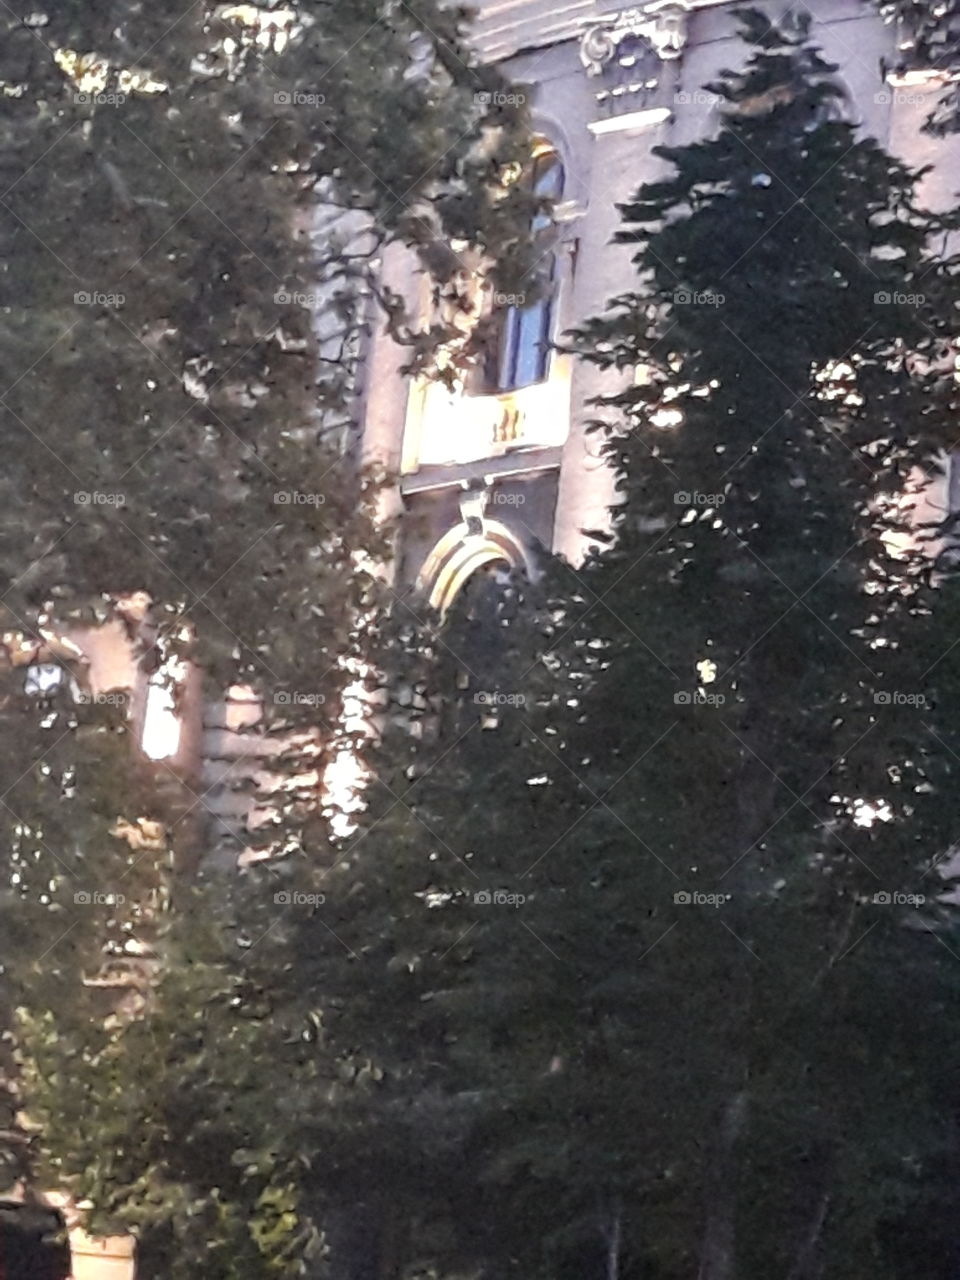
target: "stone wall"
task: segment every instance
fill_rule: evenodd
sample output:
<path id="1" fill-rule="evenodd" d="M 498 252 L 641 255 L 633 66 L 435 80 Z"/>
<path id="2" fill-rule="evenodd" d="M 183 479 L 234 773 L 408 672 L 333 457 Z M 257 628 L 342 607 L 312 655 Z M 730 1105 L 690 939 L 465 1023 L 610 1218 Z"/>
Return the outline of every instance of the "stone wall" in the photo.
<path id="1" fill-rule="evenodd" d="M 719 0 L 657 0 L 627 9 L 605 0 L 479 0 L 474 34 L 478 57 L 499 62 L 510 79 L 529 88 L 534 127 L 556 147 L 567 171 L 561 235 L 566 257 L 554 336 L 602 310 L 631 277 L 629 249 L 610 243 L 620 221 L 616 205 L 664 172 L 654 147 L 686 144 L 717 128 L 717 104 L 702 88 L 727 68 L 742 65 L 746 51 L 738 38 L 734 4 Z M 401 516 L 397 577 L 405 585 L 414 581 L 425 561 L 423 546 L 439 547 L 458 521 L 457 501 L 438 492 L 446 486 L 462 492 L 486 469 L 467 439 L 477 408 L 469 396 L 445 397 L 441 415 L 420 387 L 405 385 L 397 373 L 398 354 L 382 336 L 373 337 L 368 371 L 376 378 L 364 421 L 366 455 L 405 475 L 402 483 L 384 495 L 384 513 Z M 940 85 L 915 75 L 907 86 L 888 70 L 896 64 L 897 33 L 866 0 L 824 0 L 813 13 L 813 31 L 848 94 L 847 117 L 913 166 L 936 165 L 923 181 L 921 198 L 935 209 L 951 206 L 960 164 L 960 139 L 934 140 L 921 130 Z M 584 529 L 604 529 L 614 496 L 611 475 L 599 458 L 599 437 L 588 429 L 597 412 L 590 398 L 615 389 L 619 379 L 585 364 L 564 364 L 555 357 L 550 382 L 563 382 L 563 396 L 540 400 L 529 394 L 524 437 L 506 450 L 490 447 L 490 459 L 542 471 L 543 457 L 535 449 L 540 431 L 559 452 L 553 464 L 556 499 L 549 546 L 576 565 L 592 546 Z M 391 284 L 415 304 L 418 290 L 408 255 L 396 250 L 387 264 Z M 627 28 L 642 33 L 629 50 L 634 62 L 626 69 L 607 50 Z M 946 504 L 944 481 L 937 481 L 923 500 L 930 511 Z M 788 7 L 783 0 L 762 0 L 756 5 L 777 17 Z M 505 521 L 521 540 L 527 536 L 521 522 L 509 517 Z M 442 442 L 419 458 L 423 440 Z M 451 445 L 444 448 L 444 416 Z M 551 417 L 538 427 L 537 412 Z M 469 468 L 457 451 L 470 453 Z"/>

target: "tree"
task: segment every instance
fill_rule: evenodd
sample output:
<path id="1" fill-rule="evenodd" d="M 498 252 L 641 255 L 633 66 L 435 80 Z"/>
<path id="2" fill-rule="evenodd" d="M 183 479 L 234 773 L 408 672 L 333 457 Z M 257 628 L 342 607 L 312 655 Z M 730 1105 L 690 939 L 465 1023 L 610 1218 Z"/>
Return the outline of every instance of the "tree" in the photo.
<path id="1" fill-rule="evenodd" d="M 613 544 L 580 573 L 545 585 L 546 599 L 502 678 L 528 701 L 497 733 L 454 734 L 402 759 L 408 790 L 387 770 L 384 796 L 350 864 L 351 895 L 303 922 L 300 945 L 334 1046 L 363 1046 L 383 1074 L 367 1117 L 371 1146 L 404 1114 L 446 1119 L 454 1153 L 434 1213 L 455 1235 L 443 1265 L 500 1275 L 630 1277 L 781 1275 L 792 1280 L 895 1274 L 891 1226 L 931 1211 L 953 1131 L 941 1045 L 955 1045 L 956 928 L 938 868 L 957 840 L 950 798 L 956 771 L 956 584 L 911 507 L 937 472 L 952 437 L 955 288 L 950 267 L 930 249 L 937 223 L 916 205 L 916 176 L 841 118 L 842 96 L 800 19 L 779 26 L 748 12 L 749 65 L 710 87 L 726 104 L 716 138 L 660 152 L 670 172 L 624 207 L 623 241 L 636 247 L 637 285 L 574 335 L 581 356 L 625 377 L 602 405 L 618 416 L 606 439 L 621 495 Z M 477 1184 L 479 1212 L 465 1223 L 456 1208 Z M 949 1258 L 929 1256 L 926 1274 L 949 1274 Z M 339 962 L 338 945 L 368 963 Z"/>
<path id="2" fill-rule="evenodd" d="M 926 125 L 928 131 L 939 136 L 955 132 L 960 124 L 960 98 L 956 86 L 957 67 L 960 62 L 960 6 L 953 0 L 930 6 L 918 0 L 873 0 L 886 22 L 897 24 L 900 64 L 890 70 L 907 71 L 921 70 L 941 74 L 946 86 Z"/>
<path id="3" fill-rule="evenodd" d="M 126 627 L 145 678 L 161 663 L 188 659 L 213 700 L 230 684 L 252 685 L 266 705 L 264 732 L 282 743 L 267 796 L 277 818 L 263 845 L 324 863 L 336 854 L 318 814 L 316 776 L 342 747 L 344 693 L 377 585 L 365 565 L 384 554 L 388 536 L 369 521 L 372 480 L 341 457 L 355 410 L 356 370 L 368 326 L 386 323 L 414 368 L 428 368 L 453 325 L 432 319 L 422 327 L 378 281 L 377 258 L 391 244 L 413 248 L 437 298 L 458 311 L 458 253 L 498 248 L 494 278 L 525 258 L 530 198 L 503 178 L 527 145 L 524 113 L 503 101 L 497 72 L 472 66 L 462 39 L 464 13 L 424 1 L 384 8 L 378 1 L 220 6 L 69 2 L 45 12 L 23 2 L 6 8 L 0 52 L 0 283 L 5 505 L 0 540 L 2 627 L 12 657 L 5 670 L 1 824 L 7 844 L 4 967 L 21 1018 L 17 1042 L 40 1159 L 34 1180 L 91 1190 L 102 1213 L 143 1232 L 145 1274 L 298 1275 L 316 1244 L 308 1213 L 286 1228 L 299 1189 L 286 1169 L 234 1162 L 238 1129 L 222 1117 L 176 1153 L 167 1138 L 186 1074 L 177 1061 L 144 1050 L 164 1034 L 199 1060 L 186 1071 L 207 1106 L 251 1085 L 267 1035 L 262 1008 L 206 935 L 235 916 L 229 900 L 241 882 L 209 881 L 190 824 L 205 806 L 192 781 L 140 760 L 118 699 L 71 696 L 76 628 Z M 25 698 L 23 654 L 59 671 L 57 687 Z M 120 1003 L 109 975 L 138 956 L 141 973 Z M 233 1203 L 223 1204 L 224 1166 L 238 1169 Z M 236 962 L 236 932 L 215 933 Z"/>

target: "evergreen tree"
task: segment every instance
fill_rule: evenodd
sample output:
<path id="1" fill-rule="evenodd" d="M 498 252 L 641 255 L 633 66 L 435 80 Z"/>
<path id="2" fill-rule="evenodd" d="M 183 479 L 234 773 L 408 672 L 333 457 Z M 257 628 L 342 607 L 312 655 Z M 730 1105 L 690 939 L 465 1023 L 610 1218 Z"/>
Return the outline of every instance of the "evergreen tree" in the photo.
<path id="1" fill-rule="evenodd" d="M 886 22 L 896 24 L 898 39 L 898 62 L 888 69 L 897 72 L 922 71 L 942 75 L 945 87 L 925 126 L 931 133 L 941 136 L 955 132 L 960 124 L 960 93 L 957 88 L 957 73 L 960 66 L 960 7 L 955 0 L 945 0 L 931 6 L 922 0 L 873 0 Z"/>
<path id="2" fill-rule="evenodd" d="M 344 847 L 308 843 L 307 854 L 212 890 L 158 929 L 167 965 L 146 1018 L 34 1040 L 28 1080 L 58 1168 L 106 1210 L 143 1231 L 147 1276 L 303 1274 L 568 1277 L 809 1277 L 898 1276 L 906 1265 L 892 1238 L 936 1211 L 950 1157 L 956 941 L 937 866 L 956 840 L 949 798 L 960 746 L 949 650 L 956 632 L 955 584 L 927 547 L 893 553 L 915 535 L 896 496 L 930 478 L 951 438 L 954 282 L 928 248 L 933 223 L 915 206 L 915 176 L 837 117 L 838 93 L 804 26 L 745 17 L 752 62 L 714 87 L 728 104 L 716 139 L 662 152 L 672 172 L 624 208 L 624 240 L 636 246 L 637 285 L 576 337 L 582 356 L 635 377 L 604 405 L 621 415 L 607 442 L 622 494 L 614 545 L 579 575 L 559 567 L 515 618 L 514 599 L 471 599 L 445 632 L 398 631 L 391 663 L 409 681 L 423 736 L 386 732 L 365 827 Z M 515 701 L 495 716 L 478 696 L 492 680 Z M 930 1253 L 922 1274 L 949 1274 L 949 1258 Z M 58 1083 L 71 1062 L 71 1104 Z M 465 697 L 448 706 L 455 672 Z M 278 921 L 276 891 L 292 895 Z"/>
<path id="3" fill-rule="evenodd" d="M 606 440 L 621 492 L 614 544 L 581 573 L 554 585 L 514 658 L 504 657 L 504 683 L 529 699 L 496 733 L 459 730 L 403 759 L 406 787 L 392 774 L 350 864 L 350 898 L 304 921 L 298 954 L 309 955 L 332 1043 L 367 1049 L 382 1074 L 367 1114 L 371 1136 L 396 1133 L 396 1116 L 444 1118 L 454 1154 L 434 1209 L 454 1242 L 434 1263 L 494 1275 L 632 1277 L 838 1277 L 899 1275 L 893 1228 L 932 1212 L 952 1140 L 952 1091 L 943 1068 L 956 1050 L 956 927 L 943 895 L 943 861 L 955 844 L 956 688 L 951 659 L 957 620 L 956 586 L 905 498 L 932 483 L 953 437 L 955 283 L 929 247 L 936 223 L 916 206 L 916 176 L 842 119 L 834 72 L 809 41 L 807 23 L 744 14 L 750 64 L 709 87 L 726 102 L 717 137 L 660 153 L 671 171 L 625 206 L 622 240 L 636 247 L 637 285 L 575 335 L 582 358 L 635 376 L 603 403 L 619 415 Z M 924 1274 L 949 1275 L 953 1260 L 930 1245 Z M 422 1163 L 410 1121 L 405 1152 Z M 476 1184 L 475 1212 L 461 1211 Z"/>

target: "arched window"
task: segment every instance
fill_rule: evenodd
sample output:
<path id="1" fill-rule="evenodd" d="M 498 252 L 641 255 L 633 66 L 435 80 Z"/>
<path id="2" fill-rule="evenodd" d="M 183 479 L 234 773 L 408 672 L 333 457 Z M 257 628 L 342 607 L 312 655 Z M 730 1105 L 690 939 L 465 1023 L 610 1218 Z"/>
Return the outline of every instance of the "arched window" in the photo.
<path id="1" fill-rule="evenodd" d="M 440 656 L 446 691 L 433 731 L 441 734 L 452 729 L 460 733 L 480 717 L 481 727 L 491 729 L 498 727 L 503 705 L 497 696 L 517 692 L 511 684 L 511 674 L 518 684 L 526 673 L 526 664 L 516 658 L 527 650 L 517 646 L 517 632 L 512 629 L 519 618 L 525 597 L 525 582 L 537 576 L 529 548 L 502 522 L 483 516 L 481 530 L 471 529 L 472 518 L 464 511 L 464 519 L 441 538 L 427 558 L 418 577 L 420 587 L 429 598 L 430 606 L 439 613 L 445 631 Z"/>
<path id="2" fill-rule="evenodd" d="M 430 607 L 445 615 L 465 584 L 477 570 L 487 567 L 487 572 L 501 573 L 505 565 L 513 572 L 535 577 L 528 552 L 514 533 L 499 521 L 484 517 L 482 533 L 472 532 L 467 519 L 449 530 L 437 543 L 427 558 L 418 576 L 419 585 L 429 600 Z"/>
<path id="3" fill-rule="evenodd" d="M 499 339 L 496 350 L 496 366 L 490 390 L 503 392 L 522 388 L 546 379 L 550 356 L 548 345 L 552 328 L 556 282 L 556 254 L 551 250 L 543 261 L 544 288 L 540 297 L 528 305 L 513 304 L 502 308 L 498 330 Z M 542 143 L 535 151 L 528 178 L 534 194 L 557 202 L 562 198 L 564 185 L 564 169 L 557 152 L 547 143 Z M 533 217 L 532 230 L 536 234 L 545 232 L 551 225 L 550 213 L 540 212 Z"/>

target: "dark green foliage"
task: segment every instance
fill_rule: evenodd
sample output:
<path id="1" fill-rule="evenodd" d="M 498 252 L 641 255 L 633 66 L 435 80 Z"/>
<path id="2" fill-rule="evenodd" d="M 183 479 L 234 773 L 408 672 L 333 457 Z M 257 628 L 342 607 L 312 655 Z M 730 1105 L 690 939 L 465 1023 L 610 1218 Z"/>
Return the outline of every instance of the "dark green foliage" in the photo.
<path id="1" fill-rule="evenodd" d="M 204 889 L 157 929 L 168 967 L 145 1018 L 93 1034 L 67 1021 L 33 1037 L 30 1083 L 58 1170 L 95 1194 L 99 1210 L 144 1231 L 145 1275 L 240 1280 L 272 1274 L 563 1280 L 740 1280 L 848 1280 L 911 1275 L 901 1239 L 924 1240 L 923 1275 L 950 1275 L 952 1239 L 933 1230 L 953 1159 L 959 940 L 939 865 L 958 841 L 954 802 L 960 719 L 953 648 L 960 618 L 954 579 L 892 499 L 935 474 L 955 432 L 952 344 L 958 302 L 950 269 L 930 251 L 936 225 L 915 203 L 916 177 L 837 117 L 832 70 L 809 44 L 805 24 L 744 15 L 752 61 L 714 86 L 728 104 L 716 138 L 662 154 L 671 172 L 624 207 L 623 239 L 635 246 L 636 285 L 572 337 L 582 358 L 629 373 L 602 403 L 617 418 L 605 441 L 621 494 L 613 545 L 578 572 L 556 565 L 537 586 L 475 587 L 442 630 L 403 610 L 376 625 L 382 664 L 403 696 L 404 728 L 387 723 L 362 829 L 342 845 L 308 841 L 301 855 Z M 71 1106 L 63 1105 L 57 1074 L 64 1057 L 80 1062 Z M 484 691 L 510 698 L 492 718 Z M 301 633 L 283 632 L 293 666 Z"/>
<path id="2" fill-rule="evenodd" d="M 886 21 L 895 25 L 897 40 L 897 53 L 893 65 L 888 69 L 895 72 L 921 71 L 941 76 L 945 86 L 935 109 L 929 117 L 926 127 L 933 135 L 941 136 L 955 132 L 960 124 L 960 93 L 957 88 L 957 74 L 960 67 L 960 4 L 955 0 L 938 0 L 935 4 L 924 0 L 871 0 Z"/>
<path id="3" fill-rule="evenodd" d="M 74 627 L 118 623 L 126 593 L 141 592 L 150 606 L 145 643 L 133 638 L 144 681 L 162 653 L 190 657 L 211 700 L 232 683 L 250 684 L 266 700 L 267 731 L 286 742 L 274 772 L 276 823 L 263 836 L 323 868 L 338 856 L 305 769 L 323 768 L 347 736 L 341 718 L 349 659 L 361 655 L 377 585 L 366 566 L 385 553 L 388 538 L 368 518 L 375 482 L 352 462 L 356 372 L 371 326 L 388 325 L 415 368 L 429 368 L 450 322 L 420 325 L 378 281 L 379 258 L 394 243 L 412 247 L 438 302 L 457 312 L 459 253 L 499 247 L 493 274 L 515 272 L 528 249 L 529 196 L 503 185 L 503 168 L 528 153 L 523 113 L 489 101 L 498 73 L 470 66 L 460 13 L 426 0 L 400 6 L 370 0 L 291 5 L 292 26 L 276 5 L 204 6 L 181 0 L 17 3 L 0 15 L 0 424 L 5 446 L 0 527 L 0 627 L 12 658 L 1 671 L 4 1035 L 19 1008 L 18 1060 L 2 1064 L 11 1092 L 1 1128 L 16 1157 L 40 1149 L 29 1180 L 91 1196 L 97 1228 L 123 1223 L 142 1236 L 142 1276 L 294 1276 L 321 1264 L 323 1223 L 307 1196 L 301 1115 L 324 1096 L 296 1015 L 285 1021 L 244 970 L 243 954 L 260 936 L 239 934 L 238 918 L 268 912 L 262 932 L 277 919 L 276 903 L 238 876 L 225 885 L 197 875 L 205 787 L 138 758 L 133 722 L 119 704 L 77 704 L 65 685 L 48 699 L 24 696 L 24 652 L 58 646 Z M 285 1061 L 304 1088 L 302 1107 L 277 1093 L 273 1064 Z M 28 1084 L 28 1114 L 14 1127 L 19 1074 Z M 273 31 L 243 24 L 248 9 L 277 22 Z M 318 740 L 290 739 L 290 729 L 321 730 Z M 300 702 L 273 697 L 292 688 L 310 695 Z"/>
<path id="4" fill-rule="evenodd" d="M 625 207 L 623 240 L 636 245 L 637 286 L 574 336 L 582 357 L 639 375 L 603 402 L 620 416 L 606 443 L 622 494 L 615 545 L 578 573 L 544 583 L 532 630 L 515 623 L 500 656 L 499 687 L 528 697 L 493 733 L 465 709 L 385 779 L 369 829 L 348 861 L 349 894 L 301 926 L 334 1045 L 371 1047 L 384 1076 L 367 1123 L 401 1158 L 392 1176 L 455 1235 L 435 1265 L 501 1276 L 612 1275 L 612 1252 L 624 1276 L 839 1277 L 898 1275 L 891 1224 L 924 1222 L 953 1132 L 944 1066 L 956 1051 L 957 935 L 938 866 L 956 843 L 957 687 L 952 659 L 958 609 L 954 579 L 934 571 L 933 547 L 890 498 L 937 475 L 956 420 L 951 353 L 957 298 L 948 269 L 928 250 L 936 224 L 915 204 L 915 176 L 837 117 L 832 70 L 807 42 L 806 26 L 744 16 L 755 49 L 747 71 L 712 86 L 729 104 L 716 139 L 662 153 L 672 172 Z M 472 689 L 469 618 L 456 620 L 439 641 Z M 443 1184 L 417 1181 L 424 1131 Z M 930 1241 L 929 1274 L 948 1274 L 949 1243 Z M 475 894 L 498 889 L 524 901 L 487 902 Z M 460 1208 L 476 1185 L 475 1211 Z"/>

